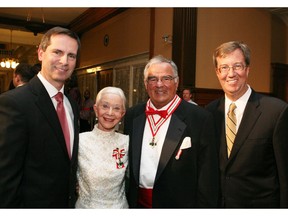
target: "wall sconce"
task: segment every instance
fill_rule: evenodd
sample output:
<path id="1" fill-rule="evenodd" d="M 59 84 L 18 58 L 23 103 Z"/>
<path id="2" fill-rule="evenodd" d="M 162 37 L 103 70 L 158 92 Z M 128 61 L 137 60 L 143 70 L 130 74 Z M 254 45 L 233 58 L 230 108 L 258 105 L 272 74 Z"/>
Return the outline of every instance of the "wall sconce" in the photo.
<path id="1" fill-rule="evenodd" d="M 85 72 L 90 73 L 96 73 L 96 68 L 90 68 L 85 70 L 87 71 Z"/>
<path id="2" fill-rule="evenodd" d="M 163 35 L 162 38 L 163 39 L 165 43 L 171 43 L 172 45 L 172 36 L 170 35 Z M 169 38 L 170 38 L 170 39 L 169 40 Z"/>
<path id="3" fill-rule="evenodd" d="M 97 73 L 97 72 L 102 70 L 103 69 L 99 66 L 95 67 L 87 69 L 86 70 L 87 73 Z"/>

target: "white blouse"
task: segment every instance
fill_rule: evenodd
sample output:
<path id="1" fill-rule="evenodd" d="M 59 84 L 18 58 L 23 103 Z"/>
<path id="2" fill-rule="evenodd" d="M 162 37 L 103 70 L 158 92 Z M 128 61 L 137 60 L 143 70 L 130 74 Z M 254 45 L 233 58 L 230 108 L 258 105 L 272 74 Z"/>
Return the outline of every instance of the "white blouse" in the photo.
<path id="1" fill-rule="evenodd" d="M 95 125 L 94 129 L 89 132 L 84 132 L 79 135 L 78 169 L 77 174 L 79 185 L 79 197 L 76 203 L 76 208 L 128 208 L 128 205 L 125 193 L 125 176 L 128 164 L 128 156 L 129 136 L 114 131 L 106 132 L 101 130 Z"/>

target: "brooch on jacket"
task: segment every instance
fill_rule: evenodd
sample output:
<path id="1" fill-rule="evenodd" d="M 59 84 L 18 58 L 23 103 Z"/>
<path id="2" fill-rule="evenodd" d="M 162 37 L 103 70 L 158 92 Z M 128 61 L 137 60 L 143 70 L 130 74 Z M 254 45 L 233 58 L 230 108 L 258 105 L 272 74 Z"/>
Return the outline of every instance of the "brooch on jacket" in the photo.
<path id="1" fill-rule="evenodd" d="M 125 167 L 124 162 L 121 161 L 121 160 L 125 155 L 125 149 L 121 149 L 121 150 L 118 148 L 114 149 L 113 152 L 112 157 L 114 157 L 116 161 L 116 168 L 119 169 L 123 168 Z"/>

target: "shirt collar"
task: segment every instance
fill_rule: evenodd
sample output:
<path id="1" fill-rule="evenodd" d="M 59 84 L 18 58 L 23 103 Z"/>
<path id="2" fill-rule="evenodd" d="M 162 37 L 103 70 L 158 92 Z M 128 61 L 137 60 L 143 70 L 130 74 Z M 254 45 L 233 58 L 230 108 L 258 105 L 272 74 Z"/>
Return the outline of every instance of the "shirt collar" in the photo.
<path id="1" fill-rule="evenodd" d="M 227 113 L 229 109 L 230 104 L 234 102 L 237 108 L 235 109 L 239 110 L 243 110 L 243 112 L 245 108 L 249 98 L 252 92 L 251 87 L 248 85 L 247 84 L 248 88 L 247 90 L 238 100 L 234 101 L 231 101 L 225 94 L 225 113 Z"/>
<path id="2" fill-rule="evenodd" d="M 40 80 L 44 86 L 48 93 L 51 98 L 55 96 L 58 92 L 58 90 L 50 83 L 45 79 L 41 73 L 40 71 L 37 75 Z M 64 94 L 64 84 L 63 86 L 60 90 L 60 92 Z"/>
<path id="3" fill-rule="evenodd" d="M 167 104 L 163 107 L 159 109 L 157 109 L 154 105 L 150 99 L 150 105 L 149 103 L 150 107 L 151 107 L 156 110 L 167 110 L 168 108 L 172 103 L 172 101 L 173 103 L 176 96 L 175 94 L 175 97 Z"/>

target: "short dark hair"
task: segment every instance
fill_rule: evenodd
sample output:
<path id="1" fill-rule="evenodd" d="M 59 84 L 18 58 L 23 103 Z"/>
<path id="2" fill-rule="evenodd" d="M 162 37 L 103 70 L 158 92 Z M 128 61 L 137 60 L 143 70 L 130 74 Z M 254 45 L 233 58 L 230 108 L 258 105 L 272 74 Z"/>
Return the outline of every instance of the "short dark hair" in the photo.
<path id="1" fill-rule="evenodd" d="M 38 74 L 39 71 L 41 71 L 41 63 L 37 63 L 33 65 L 31 69 L 33 74 L 35 75 Z"/>
<path id="2" fill-rule="evenodd" d="M 78 45 L 77 55 L 79 55 L 79 51 L 81 46 L 81 43 L 79 38 L 77 34 L 74 32 L 68 29 L 61 27 L 57 26 L 57 27 L 52 28 L 46 32 L 42 38 L 42 39 L 39 46 L 43 51 L 46 51 L 47 47 L 50 45 L 51 41 L 51 37 L 54 35 L 59 35 L 61 34 L 66 35 L 76 40 Z"/>
<path id="3" fill-rule="evenodd" d="M 188 90 L 190 94 L 193 94 L 192 89 L 187 87 L 188 88 L 183 88 L 182 92 L 183 94 L 184 90 Z"/>
<path id="4" fill-rule="evenodd" d="M 17 75 L 20 75 L 21 81 L 26 83 L 30 81 L 29 80 L 33 78 L 35 74 L 32 70 L 32 66 L 30 64 L 26 63 L 19 63 L 15 69 L 14 73 Z"/>

